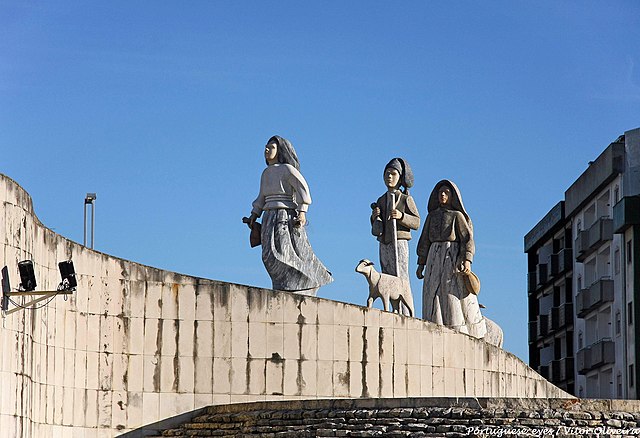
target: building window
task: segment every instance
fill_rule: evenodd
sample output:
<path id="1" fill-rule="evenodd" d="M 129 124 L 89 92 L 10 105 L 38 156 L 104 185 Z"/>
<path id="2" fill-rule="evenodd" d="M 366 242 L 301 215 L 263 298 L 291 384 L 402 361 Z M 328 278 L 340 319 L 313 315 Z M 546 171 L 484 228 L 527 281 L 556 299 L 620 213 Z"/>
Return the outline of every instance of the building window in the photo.
<path id="1" fill-rule="evenodd" d="M 634 365 L 632 364 L 628 366 L 629 372 L 628 378 L 629 386 L 629 387 L 633 388 L 634 384 Z"/>
<path id="2" fill-rule="evenodd" d="M 614 205 L 617 204 L 619 200 L 619 196 L 620 190 L 618 185 L 616 185 L 614 191 Z"/>
<path id="3" fill-rule="evenodd" d="M 627 315 L 628 325 L 632 325 L 633 323 L 633 302 L 629 302 L 627 306 Z"/>
<path id="4" fill-rule="evenodd" d="M 620 249 L 616 247 L 615 251 L 614 252 L 614 272 L 616 275 L 620 274 Z"/>
<path id="5" fill-rule="evenodd" d="M 618 398 L 622 398 L 622 376 L 620 372 L 618 372 L 616 377 L 617 395 Z"/>
<path id="6" fill-rule="evenodd" d="M 621 333 L 621 314 L 619 310 L 616 312 L 615 321 L 615 329 L 616 335 L 620 335 Z"/>
<path id="7" fill-rule="evenodd" d="M 580 386 L 579 389 L 578 393 L 578 397 L 580 398 L 584 397 L 584 391 L 582 386 Z"/>
<path id="8" fill-rule="evenodd" d="M 582 276 L 580 275 L 578 275 L 577 282 L 577 287 L 578 291 L 582 290 Z"/>
<path id="9" fill-rule="evenodd" d="M 627 242 L 627 263 L 630 264 L 632 263 L 632 241 L 630 240 L 628 241 Z"/>

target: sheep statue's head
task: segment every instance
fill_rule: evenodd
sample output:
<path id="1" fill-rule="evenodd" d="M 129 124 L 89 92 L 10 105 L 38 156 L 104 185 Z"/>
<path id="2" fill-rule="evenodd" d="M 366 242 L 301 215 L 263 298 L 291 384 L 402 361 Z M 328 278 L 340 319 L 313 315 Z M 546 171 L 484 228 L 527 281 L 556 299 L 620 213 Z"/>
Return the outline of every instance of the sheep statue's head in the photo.
<path id="1" fill-rule="evenodd" d="M 358 264 L 355 269 L 355 271 L 364 275 L 369 275 L 374 264 L 374 263 L 367 259 L 362 259 Z"/>

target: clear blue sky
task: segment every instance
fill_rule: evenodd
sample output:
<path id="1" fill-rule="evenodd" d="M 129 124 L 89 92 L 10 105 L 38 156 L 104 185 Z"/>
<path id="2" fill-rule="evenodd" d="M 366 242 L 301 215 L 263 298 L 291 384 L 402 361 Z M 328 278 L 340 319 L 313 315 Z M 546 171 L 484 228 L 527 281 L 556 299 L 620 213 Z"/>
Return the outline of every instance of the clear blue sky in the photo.
<path id="1" fill-rule="evenodd" d="M 366 302 L 367 285 L 354 268 L 360 258 L 377 259 L 377 245 L 369 226 L 370 203 L 383 193 L 382 168 L 391 157 L 404 156 L 413 167 L 417 183 L 412 194 L 425 217 L 427 197 L 436 182 L 445 177 L 457 182 L 475 227 L 477 251 L 474 269 L 482 280 L 481 302 L 488 307 L 486 314 L 505 328 L 505 348 L 527 360 L 526 262 L 522 237 L 563 195 L 565 189 L 610 142 L 623 132 L 640 126 L 640 4 L 636 1 L 512 1 L 298 2 L 270 1 L 110 2 L 61 1 L 0 1 L 0 171 L 15 179 L 32 195 L 37 214 L 46 226 L 81 243 L 84 194 L 96 191 L 96 249 L 153 266 L 212 279 L 269 287 L 258 249 L 251 249 L 241 217 L 249 214 L 264 165 L 263 144 L 275 133 L 293 141 L 312 192 L 308 234 L 317 254 L 334 274 L 335 283 L 321 289 L 318 296 L 361 304 Z M 420 309 L 420 283 L 413 281 L 416 307 Z M 414 255 L 416 237 L 409 245 Z"/>

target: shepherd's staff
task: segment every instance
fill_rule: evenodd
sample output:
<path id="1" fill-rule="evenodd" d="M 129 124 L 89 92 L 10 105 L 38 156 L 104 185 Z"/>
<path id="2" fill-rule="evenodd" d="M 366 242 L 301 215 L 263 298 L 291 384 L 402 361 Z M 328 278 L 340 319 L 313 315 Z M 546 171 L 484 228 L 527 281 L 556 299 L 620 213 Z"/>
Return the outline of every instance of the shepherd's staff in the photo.
<path id="1" fill-rule="evenodd" d="M 398 257 L 398 250 L 397 227 L 397 222 L 395 218 L 392 218 L 392 235 L 394 247 L 395 274 L 396 276 L 400 277 Z M 391 209 L 389 213 L 393 210 L 395 210 L 396 206 L 395 193 L 391 193 Z"/>

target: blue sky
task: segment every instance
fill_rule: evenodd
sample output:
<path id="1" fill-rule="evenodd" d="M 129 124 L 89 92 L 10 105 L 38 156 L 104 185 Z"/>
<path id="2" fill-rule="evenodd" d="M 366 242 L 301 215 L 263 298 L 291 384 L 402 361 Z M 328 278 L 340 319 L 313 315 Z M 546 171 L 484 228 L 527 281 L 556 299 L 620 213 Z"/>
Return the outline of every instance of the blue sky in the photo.
<path id="1" fill-rule="evenodd" d="M 640 127 L 640 3 L 633 1 L 516 1 L 294 2 L 274 1 L 109 2 L 63 1 L 0 1 L 0 171 L 16 180 L 32 195 L 36 212 L 45 225 L 74 240 L 82 242 L 84 193 L 96 191 L 96 250 L 157 267 L 203 277 L 265 287 L 271 286 L 257 249 L 251 249 L 241 217 L 249 214 L 264 165 L 263 144 L 274 133 L 290 139 L 296 148 L 313 197 L 307 233 L 318 256 L 334 274 L 335 282 L 319 291 L 319 296 L 363 305 L 367 298 L 367 284 L 353 269 L 360 258 L 377 259 L 377 245 L 369 229 L 369 204 L 384 192 L 383 167 L 395 155 L 408 159 L 417 178 L 412 194 L 425 217 L 427 197 L 437 181 L 446 177 L 457 183 L 474 224 L 477 250 L 473 268 L 483 283 L 480 299 L 487 307 L 486 313 L 505 330 L 505 348 L 527 360 L 526 262 L 522 236 L 562 198 L 564 191 L 605 147 L 626 130 Z M 420 308 L 420 282 L 413 280 L 416 308 Z M 409 245 L 414 256 L 416 237 Z"/>

